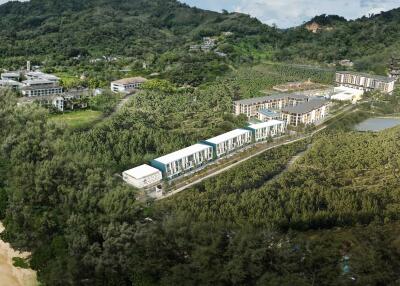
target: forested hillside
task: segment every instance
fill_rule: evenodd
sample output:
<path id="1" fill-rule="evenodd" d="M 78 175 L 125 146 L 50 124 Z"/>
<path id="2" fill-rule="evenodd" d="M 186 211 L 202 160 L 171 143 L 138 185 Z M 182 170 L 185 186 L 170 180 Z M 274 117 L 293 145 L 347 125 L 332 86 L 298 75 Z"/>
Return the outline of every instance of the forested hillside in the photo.
<path id="1" fill-rule="evenodd" d="M 225 73 L 235 66 L 267 60 L 317 64 L 321 65 L 335 63 L 343 59 L 349 59 L 355 62 L 355 69 L 385 74 L 390 55 L 400 49 L 400 9 L 394 10 L 377 15 L 349 21 L 337 16 L 318 16 L 311 20 L 327 28 L 315 34 L 306 30 L 304 26 L 283 30 L 268 26 L 255 19 L 243 14 L 235 13 L 218 13 L 190 7 L 175 0 L 157 0 L 153 1 L 141 0 L 90 0 L 86 1 L 66 0 L 33 0 L 28 2 L 10 2 L 0 6 L 0 55 L 0 66 L 4 68 L 19 68 L 27 59 L 52 71 L 65 67 L 70 71 L 75 69 L 82 73 L 94 73 L 105 78 L 111 74 L 115 74 L 115 70 L 128 68 L 137 73 L 147 74 L 158 72 L 161 76 L 182 84 L 198 85 Z M 213 53 L 189 52 L 190 45 L 200 44 L 203 36 L 211 36 L 217 39 L 216 51 L 226 53 L 226 58 Z M 104 56 L 110 61 L 105 63 L 91 61 Z M 231 36 L 224 36 L 224 32 L 233 32 Z"/>
<path id="2" fill-rule="evenodd" d="M 5 68 L 18 67 L 29 59 L 35 64 L 43 64 L 48 68 L 54 68 L 60 65 L 84 67 L 82 71 L 101 70 L 108 68 L 98 62 L 89 62 L 104 56 L 111 61 L 106 64 L 116 69 L 128 67 L 141 73 L 154 72 L 165 72 L 167 77 L 193 84 L 206 80 L 207 74 L 216 75 L 224 73 L 229 69 L 227 63 L 251 62 L 253 49 L 267 49 L 275 41 L 277 33 L 275 29 L 262 24 L 257 20 L 246 15 L 236 13 L 230 14 L 221 14 L 189 7 L 174 0 L 92 0 L 86 1 L 64 0 L 34 0 L 27 2 L 10 2 L 0 6 L 0 43 L 0 66 Z M 204 36 L 219 37 L 217 50 L 228 54 L 227 58 L 219 56 L 214 53 L 189 52 L 189 45 L 200 44 Z M 223 32 L 232 32 L 232 36 L 224 37 Z M 142 69 L 144 63 L 149 70 Z M 247 52 L 247 42 L 250 45 Z"/>
<path id="3" fill-rule="evenodd" d="M 347 21 L 339 17 L 322 15 L 314 18 L 311 22 L 315 22 L 325 28 L 315 34 L 308 31 L 302 26 L 290 29 L 281 34 L 282 36 L 281 50 L 278 51 L 276 57 L 280 60 L 289 60 L 301 61 L 308 60 L 316 62 L 334 63 L 340 60 L 347 59 L 352 60 L 355 64 L 355 69 L 366 71 L 372 71 L 381 74 L 386 74 L 386 70 L 391 54 L 397 54 L 400 48 L 400 9 L 393 10 L 369 17 L 365 17 L 355 20 Z"/>

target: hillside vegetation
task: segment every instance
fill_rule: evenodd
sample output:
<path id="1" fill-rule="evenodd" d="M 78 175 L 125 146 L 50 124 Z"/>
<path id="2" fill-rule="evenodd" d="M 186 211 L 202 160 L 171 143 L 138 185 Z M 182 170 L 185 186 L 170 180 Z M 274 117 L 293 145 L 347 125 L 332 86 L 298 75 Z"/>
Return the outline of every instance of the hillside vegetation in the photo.
<path id="1" fill-rule="evenodd" d="M 349 59 L 355 62 L 355 69 L 385 74 L 390 56 L 400 49 L 400 9 L 347 22 L 343 17 L 320 15 L 309 21 L 328 28 L 314 34 L 306 30 L 304 26 L 283 30 L 268 26 L 249 16 L 237 13 L 219 13 L 193 8 L 174 0 L 157 0 L 153 1 L 141 0 L 90 0 L 86 1 L 64 0 L 33 0 L 28 2 L 10 2 L 0 6 L 0 23 L 2 27 L 0 34 L 0 55 L 0 66 L 11 69 L 19 68 L 28 58 L 35 64 L 43 65 L 47 71 L 65 73 L 79 77 L 83 73 L 96 80 L 99 87 L 114 78 L 138 74 L 160 73 L 160 76 L 181 84 L 197 85 L 212 80 L 236 67 L 245 64 L 268 60 L 315 64 L 325 64 L 335 63 L 343 59 Z M 200 44 L 203 36 L 210 36 L 217 39 L 216 51 L 224 52 L 227 56 L 222 57 L 212 52 L 189 52 L 189 45 Z M 232 36 L 224 36 L 224 32 L 232 32 Z M 132 72 L 125 73 L 117 72 L 126 69 Z"/>

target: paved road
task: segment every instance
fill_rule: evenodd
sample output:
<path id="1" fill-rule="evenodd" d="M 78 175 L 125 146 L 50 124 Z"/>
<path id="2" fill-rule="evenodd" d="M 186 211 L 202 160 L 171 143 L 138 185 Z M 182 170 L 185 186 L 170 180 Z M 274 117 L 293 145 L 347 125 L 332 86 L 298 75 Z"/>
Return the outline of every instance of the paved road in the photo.
<path id="1" fill-rule="evenodd" d="M 206 180 L 210 178 L 214 177 L 231 169 L 238 165 L 243 163 L 250 159 L 260 155 L 265 152 L 279 147 L 292 144 L 312 137 L 316 134 L 326 129 L 329 125 L 326 125 L 316 130 L 310 134 L 297 139 L 286 142 L 281 143 L 277 145 L 261 150 L 258 152 L 240 160 L 213 173 L 203 177 L 195 181 L 177 189 L 166 194 L 162 197 L 156 200 L 162 200 L 177 194 Z M 353 106 L 349 106 L 345 108 L 340 112 L 333 117 L 328 119 L 336 118 L 341 115 L 350 110 Z"/>

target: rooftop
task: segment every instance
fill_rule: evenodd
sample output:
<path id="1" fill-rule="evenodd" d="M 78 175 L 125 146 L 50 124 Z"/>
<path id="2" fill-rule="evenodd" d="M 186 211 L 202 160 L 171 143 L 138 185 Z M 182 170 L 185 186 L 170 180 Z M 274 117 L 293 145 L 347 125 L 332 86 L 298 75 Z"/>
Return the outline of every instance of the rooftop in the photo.
<path id="1" fill-rule="evenodd" d="M 36 79 L 34 80 L 26 80 L 22 82 L 23 84 L 27 86 L 38 85 L 51 85 L 49 84 L 53 85 L 55 83 L 53 82 L 48 80 L 42 79 Z"/>
<path id="2" fill-rule="evenodd" d="M 191 146 L 174 152 L 153 160 L 164 164 L 167 164 L 183 158 L 208 149 L 212 147 L 202 144 L 196 144 Z"/>
<path id="3" fill-rule="evenodd" d="M 21 86 L 22 84 L 16 81 L 12 80 L 0 80 L 0 86 Z"/>
<path id="4" fill-rule="evenodd" d="M 1 73 L 1 77 L 20 77 L 20 74 L 17 72 L 4 72 L 6 73 Z"/>
<path id="5" fill-rule="evenodd" d="M 235 103 L 242 104 L 254 104 L 261 103 L 269 101 L 281 100 L 286 99 L 292 99 L 303 100 L 308 98 L 308 97 L 302 94 L 293 93 L 291 94 L 287 94 L 277 93 L 279 94 L 275 94 L 267 96 L 252 98 L 235 101 Z"/>
<path id="6" fill-rule="evenodd" d="M 255 129 L 255 130 L 268 127 L 279 125 L 284 123 L 283 121 L 275 120 L 271 120 L 266 122 L 255 124 L 253 124 L 247 127 L 251 128 L 249 129 Z"/>
<path id="7" fill-rule="evenodd" d="M 58 80 L 60 79 L 56 76 L 51 74 L 47 74 L 39 71 L 34 71 L 32 72 L 28 72 L 26 75 L 30 77 L 34 77 L 42 79 L 54 80 Z"/>
<path id="8" fill-rule="evenodd" d="M 126 171 L 124 173 L 136 179 L 141 179 L 160 172 L 159 170 L 146 164 L 145 164 L 143 165 L 142 165 Z"/>
<path id="9" fill-rule="evenodd" d="M 220 135 L 210 139 L 206 140 L 206 142 L 214 144 L 219 144 L 226 141 L 237 137 L 245 134 L 249 132 L 248 130 L 242 129 L 236 129 L 231 131 Z"/>
<path id="10" fill-rule="evenodd" d="M 57 85 L 34 85 L 32 86 L 24 86 L 23 85 L 22 90 L 32 90 L 49 89 L 61 89 L 61 87 Z"/>
<path id="11" fill-rule="evenodd" d="M 148 80 L 142 77 L 133 77 L 131 78 L 126 78 L 118 80 L 111 82 L 114 84 L 125 84 L 138 83 L 142 83 L 147 81 Z"/>
<path id="12" fill-rule="evenodd" d="M 308 113 L 314 110 L 322 107 L 329 104 L 329 101 L 322 99 L 317 99 L 305 103 L 299 104 L 295 106 L 287 107 L 282 109 L 282 112 L 287 113 L 303 114 Z"/>
<path id="13" fill-rule="evenodd" d="M 258 111 L 259 113 L 263 115 L 272 117 L 273 116 L 279 116 L 280 112 L 274 110 L 266 109 L 262 109 Z"/>
<path id="14" fill-rule="evenodd" d="M 370 78 L 381 81 L 389 83 L 395 81 L 396 81 L 396 79 L 385 76 L 378 75 L 374 75 L 370 74 L 357 72 L 347 71 L 338 71 L 336 72 L 342 74 L 346 74 L 362 76 Z"/>

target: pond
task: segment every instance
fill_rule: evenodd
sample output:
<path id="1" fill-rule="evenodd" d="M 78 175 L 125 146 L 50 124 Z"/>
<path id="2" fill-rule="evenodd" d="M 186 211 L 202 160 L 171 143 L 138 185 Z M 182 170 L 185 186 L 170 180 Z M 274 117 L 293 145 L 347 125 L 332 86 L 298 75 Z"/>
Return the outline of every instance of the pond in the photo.
<path id="1" fill-rule="evenodd" d="M 360 123 L 355 126 L 355 130 L 362 132 L 377 132 L 394 127 L 400 125 L 400 118 L 370 118 Z"/>

